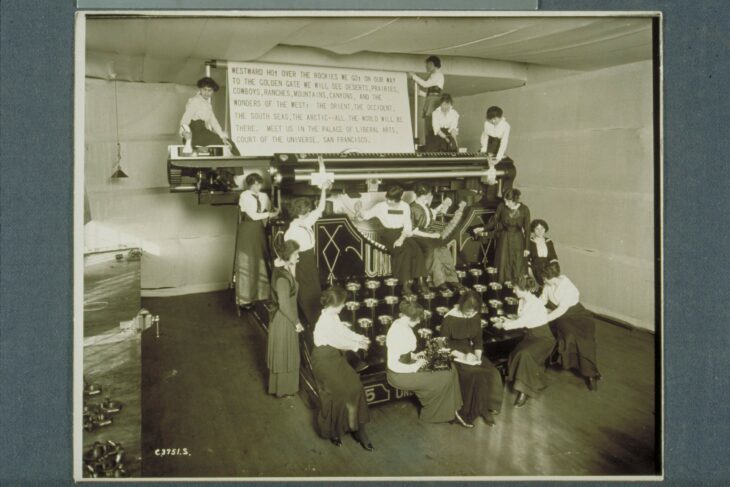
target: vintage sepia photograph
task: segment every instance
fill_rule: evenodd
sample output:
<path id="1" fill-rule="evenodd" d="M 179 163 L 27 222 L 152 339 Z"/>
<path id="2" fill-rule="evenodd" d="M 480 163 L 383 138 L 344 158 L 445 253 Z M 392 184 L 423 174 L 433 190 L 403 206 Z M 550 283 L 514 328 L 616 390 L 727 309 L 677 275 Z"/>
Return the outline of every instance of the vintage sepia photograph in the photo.
<path id="1" fill-rule="evenodd" d="M 77 481 L 127 479 L 335 480 L 628 479 L 663 478 L 662 245 L 661 15 L 656 12 L 416 12 L 274 11 L 100 12 L 77 12 L 75 31 L 74 352 L 74 475 Z"/>

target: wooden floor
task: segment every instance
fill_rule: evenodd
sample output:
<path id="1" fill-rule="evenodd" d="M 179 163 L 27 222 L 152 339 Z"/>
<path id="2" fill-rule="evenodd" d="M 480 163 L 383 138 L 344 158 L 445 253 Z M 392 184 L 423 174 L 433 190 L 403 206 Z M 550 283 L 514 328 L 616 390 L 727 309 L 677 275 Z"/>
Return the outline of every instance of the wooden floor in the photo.
<path id="1" fill-rule="evenodd" d="M 265 394 L 265 335 L 249 316 L 237 317 L 230 293 L 222 292 L 181 297 L 144 299 L 142 305 L 160 317 L 161 338 L 155 338 L 154 330 L 147 330 L 143 336 L 143 477 L 245 477 L 414 476 L 496 476 L 653 475 L 657 472 L 655 437 L 654 336 L 598 321 L 599 366 L 603 376 L 598 393 L 589 392 L 581 379 L 569 372 L 549 371 L 551 384 L 542 397 L 521 409 L 513 409 L 514 394 L 508 391 L 495 428 L 489 428 L 480 420 L 472 431 L 456 426 L 422 424 L 418 419 L 416 406 L 410 399 L 372 407 L 369 433 L 376 451 L 367 453 L 348 437 L 340 449 L 317 437 L 314 426 L 315 414 L 300 397 L 277 399 Z M 188 448 L 189 456 L 155 456 L 157 448 Z"/>

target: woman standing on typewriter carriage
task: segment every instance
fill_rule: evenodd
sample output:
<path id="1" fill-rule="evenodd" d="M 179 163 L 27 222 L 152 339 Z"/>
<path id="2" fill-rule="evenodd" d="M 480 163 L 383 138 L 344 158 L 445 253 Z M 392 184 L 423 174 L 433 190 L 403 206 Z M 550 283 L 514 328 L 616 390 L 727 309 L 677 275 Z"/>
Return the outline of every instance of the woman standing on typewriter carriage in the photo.
<path id="1" fill-rule="evenodd" d="M 291 211 L 294 217 L 284 235 L 284 240 L 293 240 L 298 243 L 300 256 L 296 271 L 296 278 L 299 285 L 298 303 L 311 330 L 320 315 L 320 305 L 321 287 L 314 248 L 315 242 L 314 226 L 317 220 L 321 218 L 325 208 L 327 187 L 323 185 L 318 206 L 312 210 L 312 204 L 309 198 L 297 198 L 292 202 Z"/>
<path id="2" fill-rule="evenodd" d="M 246 190 L 241 193 L 239 200 L 239 204 L 241 212 L 236 241 L 236 297 L 237 305 L 242 307 L 249 306 L 254 302 L 268 299 L 270 294 L 269 274 L 270 259 L 267 240 L 265 232 L 265 226 L 269 219 L 278 215 L 278 211 L 268 211 L 269 200 L 266 194 L 260 191 L 264 179 L 258 174 L 252 173 L 245 177 Z"/>
<path id="3" fill-rule="evenodd" d="M 543 268 L 542 273 L 545 283 L 541 296 L 541 301 L 553 310 L 548 315 L 548 319 L 554 327 L 557 337 L 557 363 L 561 365 L 564 370 L 575 369 L 585 378 L 589 390 L 593 391 L 597 390 L 597 382 L 600 376 L 597 366 L 596 356 L 595 323 L 592 313 L 584 308 L 580 302 L 580 292 L 567 276 L 561 274 L 559 262 L 550 262 Z"/>
<path id="4" fill-rule="evenodd" d="M 298 258 L 298 244 L 294 241 L 279 241 L 274 245 L 277 257 L 274 263 L 275 267 L 272 276 L 273 289 L 271 295 L 272 300 L 276 307 L 269 326 L 267 344 L 267 365 L 269 373 L 268 393 L 281 397 L 295 394 L 299 388 L 299 372 L 300 362 L 299 339 L 298 334 L 304 329 L 298 317 L 297 306 L 297 296 L 298 286 L 294 277 L 296 265 Z"/>
<path id="5" fill-rule="evenodd" d="M 451 96 L 447 93 L 442 93 L 440 100 L 440 106 L 432 114 L 432 128 L 435 135 L 430 143 L 426 147 L 426 152 L 458 152 L 458 146 L 456 139 L 458 135 L 458 129 L 459 115 L 453 107 L 453 101 Z"/>
<path id="6" fill-rule="evenodd" d="M 475 290 L 468 290 L 460 296 L 459 303 L 445 315 L 440 330 L 441 335 L 448 339 L 448 345 L 457 359 L 456 366 L 458 373 L 463 402 L 460 414 L 467 424 L 472 424 L 481 415 L 489 426 L 494 426 L 494 415 L 500 413 L 503 396 L 503 388 L 501 376 L 498 370 L 487 358 L 483 357 L 483 339 L 480 313 L 482 302 L 480 295 Z"/>
<path id="7" fill-rule="evenodd" d="M 429 146 L 434 143 L 435 134 L 433 133 L 432 118 L 432 113 L 440 106 L 440 99 L 444 85 L 444 74 L 440 71 L 441 65 L 441 60 L 436 56 L 431 55 L 425 60 L 426 70 L 428 73 L 428 79 L 423 79 L 413 73 L 408 73 L 412 78 L 424 91 L 419 90 L 418 95 L 425 97 L 422 113 L 424 121 L 425 145 Z"/>
<path id="8" fill-rule="evenodd" d="M 224 145 L 230 148 L 233 155 L 240 155 L 238 150 L 221 127 L 212 109 L 211 101 L 213 93 L 219 91 L 219 86 L 211 77 L 204 77 L 197 81 L 198 93 L 188 100 L 180 125 L 180 133 L 185 142 L 184 153 L 191 154 L 195 146 Z"/>
<path id="9" fill-rule="evenodd" d="M 368 210 L 363 210 L 360 201 L 355 204 L 355 219 L 360 221 L 377 217 L 383 226 L 380 236 L 384 244 L 391 251 L 391 267 L 393 275 L 401 282 L 405 296 L 413 294 L 412 287 L 413 280 L 418 280 L 421 292 L 429 292 L 425 281 L 428 273 L 425 264 L 426 257 L 421 247 L 412 237 L 412 225 L 409 205 L 401 200 L 404 191 L 402 187 L 396 185 L 388 189 L 385 196 L 386 200 L 378 203 Z"/>
<path id="10" fill-rule="evenodd" d="M 486 119 L 483 128 L 483 132 L 480 139 L 481 147 L 480 152 L 487 153 L 490 168 L 494 168 L 499 165 L 501 169 L 507 163 L 511 164 L 512 160 L 505 156 L 509 141 L 511 127 L 503 115 L 503 110 L 497 106 L 490 106 L 486 112 Z M 487 183 L 487 199 L 491 201 L 496 199 L 498 187 L 495 181 Z M 512 188 L 512 178 L 507 178 L 503 180 L 502 192 L 503 194 Z"/>
<path id="11" fill-rule="evenodd" d="M 524 406 L 528 399 L 538 396 L 539 391 L 547 387 L 547 379 L 545 373 L 545 364 L 555 345 L 555 340 L 548 326 L 548 312 L 541 300 L 533 294 L 537 289 L 537 283 L 532 277 L 524 276 L 514 283 L 514 290 L 519 300 L 518 316 L 514 319 L 507 319 L 495 326 L 507 330 L 512 330 L 522 328 L 528 329 L 524 337 L 509 356 L 507 377 L 505 382 L 511 382 L 513 389 L 519 393 L 514 404 L 518 407 Z"/>
<path id="12" fill-rule="evenodd" d="M 391 324 L 386 337 L 387 357 L 387 380 L 389 384 L 401 390 L 414 392 L 421 404 L 420 419 L 426 422 L 434 423 L 455 421 L 466 427 L 472 427 L 459 414 L 458 410 L 463 405 L 456 368 L 452 367 L 448 370 L 428 371 L 419 371 L 426 363 L 420 354 L 416 354 L 417 340 L 412 328 L 422 320 L 423 308 L 420 304 L 405 300 L 400 303 L 400 317 Z"/>
<path id="13" fill-rule="evenodd" d="M 340 287 L 333 287 L 321 293 L 321 304 L 324 308 L 315 326 L 313 335 L 315 348 L 312 353 L 312 370 L 317 383 L 320 406 L 317 419 L 319 435 L 340 447 L 342 435 L 349 431 L 358 443 L 366 450 L 371 451 L 373 447 L 365 431 L 365 425 L 370 419 L 364 390 L 358 373 L 350 366 L 344 355 L 345 350 L 355 351 L 368 348 L 370 341 L 367 337 L 353 332 L 340 320 L 339 313 L 343 309 L 347 293 Z"/>

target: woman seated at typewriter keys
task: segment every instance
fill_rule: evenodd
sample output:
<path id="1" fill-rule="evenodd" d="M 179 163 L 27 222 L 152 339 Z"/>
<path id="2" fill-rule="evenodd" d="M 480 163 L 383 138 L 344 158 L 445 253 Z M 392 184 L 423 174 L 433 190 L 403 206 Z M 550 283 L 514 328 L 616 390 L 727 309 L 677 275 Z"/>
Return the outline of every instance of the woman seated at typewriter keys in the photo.
<path id="1" fill-rule="evenodd" d="M 432 113 L 432 125 L 435 136 L 436 136 L 426 148 L 427 152 L 458 152 L 458 145 L 456 139 L 458 134 L 459 113 L 452 107 L 453 103 L 452 97 L 447 93 L 442 93 L 440 101 L 440 107 Z"/>
<path id="2" fill-rule="evenodd" d="M 319 317 L 321 288 L 314 247 L 316 243 L 314 231 L 314 226 L 317 220 L 321 218 L 325 208 L 327 186 L 322 187 L 318 206 L 313 210 L 311 200 L 307 198 L 297 198 L 292 202 L 291 211 L 294 217 L 284 235 L 284 240 L 294 240 L 299 244 L 300 256 L 296 271 L 296 276 L 299 287 L 298 302 L 308 326 L 312 327 Z"/>
<path id="3" fill-rule="evenodd" d="M 412 328 L 419 323 L 423 315 L 423 307 L 416 302 L 412 303 L 405 300 L 399 304 L 400 317 L 391 324 L 386 337 L 387 357 L 387 379 L 389 384 L 401 390 L 414 392 L 421 404 L 420 419 L 429 423 L 450 422 L 457 422 L 465 427 L 472 427 L 458 414 L 462 401 L 458 376 L 454 367 L 448 370 L 418 372 L 426 363 L 421 354 L 416 354 L 417 340 Z"/>
<path id="4" fill-rule="evenodd" d="M 317 383 L 320 406 L 317 419 L 317 423 L 320 436 L 328 439 L 337 446 L 341 446 L 341 436 L 349 431 L 357 442 L 366 450 L 371 451 L 373 447 L 365 431 L 365 425 L 370 419 L 364 390 L 359 375 L 350 365 L 345 357 L 344 352 L 368 349 L 370 342 L 368 338 L 352 331 L 340 320 L 339 313 L 343 309 L 347 294 L 343 288 L 336 286 L 324 291 L 321 295 L 321 304 L 324 308 L 314 328 L 314 348 L 312 354 L 312 370 Z"/>
<path id="5" fill-rule="evenodd" d="M 433 197 L 433 192 L 430 186 L 424 183 L 418 183 L 412 188 L 417 197 L 410 205 L 414 238 L 427 258 L 426 266 L 434 285 L 440 288 L 447 288 L 447 282 L 458 288 L 462 287 L 459 281 L 451 252 L 446 248 L 439 232 L 434 226 L 436 217 L 440 214 L 445 214 L 451 204 L 451 200 L 447 198 L 441 205 L 434 209 L 431 208 Z M 466 203 L 461 201 L 459 209 L 463 210 Z"/>
<path id="6" fill-rule="evenodd" d="M 299 388 L 299 369 L 300 363 L 299 340 L 298 334 L 304 330 L 298 317 L 297 306 L 297 296 L 298 286 L 294 275 L 298 256 L 298 244 L 294 241 L 280 241 L 275 242 L 275 251 L 277 256 L 272 277 L 273 288 L 271 294 L 272 300 L 276 306 L 269 326 L 267 348 L 267 366 L 269 370 L 269 379 L 268 392 L 279 397 L 295 394 Z"/>
<path id="7" fill-rule="evenodd" d="M 445 315 L 440 330 L 441 335 L 448 339 L 448 346 L 453 349 L 452 353 L 457 359 L 475 363 L 472 365 L 456 362 L 463 402 L 460 415 L 469 425 L 481 415 L 488 426 L 494 426 L 494 415 L 500 413 L 503 396 L 503 387 L 500 372 L 483 354 L 483 342 L 480 313 L 482 302 L 480 295 L 475 290 L 468 290 L 460 296 L 459 303 Z"/>
<path id="8" fill-rule="evenodd" d="M 528 399 L 536 397 L 540 391 L 548 385 L 545 373 L 545 364 L 555 346 L 555 340 L 548 326 L 548 312 L 541 300 L 533 294 L 537 289 L 537 284 L 534 278 L 527 276 L 523 276 L 514 283 L 514 290 L 519 300 L 518 316 L 514 319 L 507 319 L 494 326 L 507 330 L 527 328 L 525 336 L 509 356 L 507 377 L 505 382 L 511 382 L 513 388 L 518 394 L 514 404 L 518 407 L 524 406 Z"/>
<path id="9" fill-rule="evenodd" d="M 236 241 L 236 297 L 238 306 L 250 306 L 253 302 L 268 299 L 270 294 L 269 274 L 270 270 L 270 262 L 269 249 L 265 232 L 265 226 L 270 218 L 278 216 L 278 210 L 272 211 L 268 210 L 270 203 L 267 195 L 261 191 L 263 180 L 259 174 L 251 173 L 245 177 L 246 190 L 242 192 L 239 198 L 239 205 L 241 212 Z"/>
<path id="10" fill-rule="evenodd" d="M 404 191 L 402 187 L 396 185 L 389 188 L 386 193 L 384 201 L 376 204 L 368 210 L 362 210 L 362 206 L 359 201 L 355 204 L 356 220 L 366 220 L 377 216 L 383 227 L 381 234 L 382 243 L 391 251 L 391 267 L 393 275 L 399 280 L 403 287 L 404 294 L 409 295 L 413 294 L 412 287 L 413 280 L 418 280 L 421 292 L 428 292 L 428 287 L 426 283 L 427 270 L 425 264 L 426 256 L 419 245 L 412 237 L 412 225 L 409 205 L 401 200 Z"/>
<path id="11" fill-rule="evenodd" d="M 561 274 L 559 262 L 550 262 L 543 268 L 542 273 L 545 282 L 540 299 L 552 309 L 548 315 L 548 319 L 557 334 L 557 361 L 565 370 L 576 369 L 586 380 L 589 390 L 593 391 L 597 390 L 597 380 L 601 378 L 597 366 L 596 356 L 595 323 L 592 313 L 584 308 L 580 302 L 580 292 L 567 276 Z"/>
<path id="12" fill-rule="evenodd" d="M 186 105 L 184 114 L 180 122 L 180 133 L 185 141 L 184 153 L 192 153 L 193 147 L 215 145 L 225 145 L 229 147 L 233 155 L 240 155 L 238 150 L 221 127 L 212 109 L 211 101 L 213 93 L 219 91 L 219 86 L 211 77 L 204 77 L 197 81 L 198 93 L 189 99 Z"/>

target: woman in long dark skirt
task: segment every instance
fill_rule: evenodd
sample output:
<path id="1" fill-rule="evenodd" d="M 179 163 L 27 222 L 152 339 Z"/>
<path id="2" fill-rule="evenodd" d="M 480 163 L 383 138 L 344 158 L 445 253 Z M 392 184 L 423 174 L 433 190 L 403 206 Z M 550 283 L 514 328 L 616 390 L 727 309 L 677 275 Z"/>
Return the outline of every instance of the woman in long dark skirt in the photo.
<path id="1" fill-rule="evenodd" d="M 197 81 L 198 93 L 189 99 L 186 104 L 185 111 L 180 123 L 180 132 L 185 142 L 183 152 L 191 155 L 194 147 L 214 145 L 227 145 L 233 155 L 240 155 L 238 149 L 221 127 L 214 113 L 211 102 L 212 95 L 219 90 L 219 85 L 211 77 L 204 77 Z"/>
<path id="2" fill-rule="evenodd" d="M 472 424 L 480 415 L 490 427 L 494 425 L 494 415 L 500 413 L 503 396 L 503 388 L 501 376 L 498 370 L 483 354 L 483 343 L 480 312 L 481 306 L 481 297 L 476 291 L 469 290 L 462 294 L 457 305 L 444 316 L 440 333 L 448 339 L 448 344 L 456 358 L 456 362 L 463 402 L 460 415 L 468 424 Z"/>
<path id="3" fill-rule="evenodd" d="M 275 248 L 277 257 L 272 275 L 272 300 L 276 306 L 268 330 L 267 353 L 267 365 L 269 373 L 268 393 L 281 397 L 295 394 L 299 388 L 299 368 L 300 364 L 299 333 L 304 329 L 299 320 L 297 309 L 297 296 L 298 286 L 294 276 L 298 255 L 298 244 L 294 241 L 283 241 L 276 244 Z"/>
<path id="4" fill-rule="evenodd" d="M 320 406 L 317 419 L 319 434 L 337 446 L 341 445 L 341 436 L 350 431 L 355 440 L 367 451 L 372 451 L 373 447 L 364 428 L 370 419 L 364 390 L 358 373 L 350 366 L 345 357 L 345 352 L 368 348 L 370 341 L 367 337 L 353 332 L 340 320 L 339 313 L 343 309 L 346 298 L 346 291 L 340 287 L 332 287 L 321 294 L 321 304 L 324 308 L 314 328 L 314 349 L 312 353 L 312 367 L 318 390 Z"/>
<path id="5" fill-rule="evenodd" d="M 495 230 L 497 239 L 495 257 L 495 263 L 498 270 L 498 278 L 500 282 L 515 281 L 527 273 L 525 258 L 529 255 L 528 245 L 529 241 L 530 209 L 520 201 L 521 192 L 513 188 L 504 193 L 504 202 L 499 204 L 494 216 L 486 226 L 486 230 L 490 231 Z"/>
<path id="6" fill-rule="evenodd" d="M 311 200 L 307 198 L 297 198 L 292 202 L 291 209 L 294 217 L 284 235 L 285 240 L 295 240 L 300 246 L 300 257 L 296 271 L 296 276 L 299 287 L 298 302 L 308 326 L 313 327 L 319 316 L 321 310 L 320 303 L 321 287 L 315 252 L 316 238 L 315 240 L 314 226 L 317 220 L 322 217 L 326 203 L 326 191 L 328 186 L 323 186 L 321 192 L 320 199 L 317 207 L 313 210 Z"/>
<path id="7" fill-rule="evenodd" d="M 451 96 L 447 93 L 442 93 L 439 104 L 439 108 L 433 111 L 431 116 L 432 120 L 432 127 L 434 135 L 427 143 L 425 148 L 427 152 L 458 152 L 458 144 L 456 138 L 459 132 L 458 128 L 459 116 L 458 112 L 453 107 L 453 101 Z"/>
<path id="8" fill-rule="evenodd" d="M 507 319 L 496 326 L 506 330 L 512 330 L 520 328 L 528 328 L 525 336 L 509 356 L 507 377 L 506 382 L 511 383 L 514 390 L 518 393 L 514 404 L 518 407 L 524 406 L 529 398 L 536 398 L 540 391 L 547 387 L 547 380 L 545 372 L 545 364 L 555 346 L 555 340 L 548 326 L 548 312 L 541 300 L 533 294 L 538 287 L 534 277 L 524 276 L 514 283 L 514 290 L 519 300 L 518 316 L 514 319 Z"/>
<path id="9" fill-rule="evenodd" d="M 249 306 L 254 302 L 268 299 L 270 295 L 270 283 L 269 279 L 270 265 L 270 258 L 265 230 L 265 226 L 269 219 L 278 215 L 278 211 L 269 211 L 269 201 L 267 195 L 261 192 L 263 180 L 259 174 L 251 173 L 245 179 L 246 190 L 241 193 L 239 200 L 241 212 L 236 243 L 236 301 L 239 306 Z"/>
<path id="10" fill-rule="evenodd" d="M 387 380 L 390 385 L 401 390 L 414 392 L 421 404 L 420 419 L 425 422 L 433 423 L 446 422 L 457 423 L 465 427 L 473 427 L 460 416 L 459 409 L 463 406 L 456 367 L 452 367 L 448 370 L 430 371 L 419 371 L 426 363 L 421 353 L 414 353 L 417 346 L 417 338 L 411 329 L 419 323 L 423 315 L 423 308 L 420 304 L 403 300 L 399 307 L 400 317 L 391 324 L 386 337 L 387 357 Z"/>
<path id="11" fill-rule="evenodd" d="M 595 323 L 592 313 L 584 308 L 580 301 L 580 292 L 567 276 L 561 274 L 559 262 L 551 262 L 544 267 L 542 271 L 545 283 L 541 296 L 541 300 L 553 309 L 548 315 L 548 319 L 554 327 L 557 337 L 557 362 L 566 370 L 572 369 L 578 371 L 585 379 L 589 390 L 593 391 L 597 390 L 597 382 L 600 376 L 597 366 L 596 354 Z"/>
<path id="12" fill-rule="evenodd" d="M 536 219 L 531 222 L 530 227 L 532 234 L 530 238 L 528 250 L 529 254 L 528 259 L 531 271 L 539 287 L 543 286 L 542 269 L 548 262 L 558 261 L 558 257 L 556 253 L 553 241 L 545 235 L 549 229 L 549 227 L 546 221 L 541 219 Z"/>

